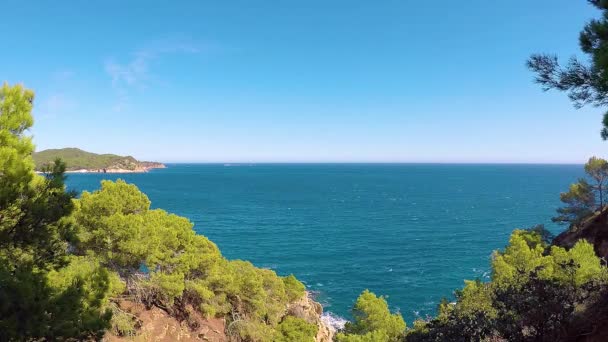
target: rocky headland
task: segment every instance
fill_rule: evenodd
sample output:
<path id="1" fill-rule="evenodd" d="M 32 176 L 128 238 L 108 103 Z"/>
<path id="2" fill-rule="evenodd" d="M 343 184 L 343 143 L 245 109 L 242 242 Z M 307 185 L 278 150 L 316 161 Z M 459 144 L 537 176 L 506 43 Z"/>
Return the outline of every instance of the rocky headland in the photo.
<path id="1" fill-rule="evenodd" d="M 122 156 L 111 154 L 98 154 L 89 152 L 76 148 L 65 148 L 61 149 L 51 149 L 35 152 L 33 156 L 37 171 L 42 172 L 57 159 L 60 159 L 66 163 L 66 171 L 70 173 L 142 173 L 147 172 L 153 169 L 166 168 L 164 164 L 157 162 L 140 161 L 131 156 Z"/>

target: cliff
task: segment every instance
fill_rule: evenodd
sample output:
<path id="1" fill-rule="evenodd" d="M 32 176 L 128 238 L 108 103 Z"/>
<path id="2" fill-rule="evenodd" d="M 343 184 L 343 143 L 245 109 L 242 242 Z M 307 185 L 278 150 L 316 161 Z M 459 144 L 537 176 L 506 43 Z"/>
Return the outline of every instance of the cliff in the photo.
<path id="1" fill-rule="evenodd" d="M 608 259 L 608 208 L 590 217 L 577 226 L 572 227 L 558 235 L 553 241 L 553 245 L 561 246 L 567 248 L 572 248 L 578 240 L 583 239 L 593 244 L 596 253 L 600 258 Z"/>
<path id="2" fill-rule="evenodd" d="M 309 292 L 306 295 L 296 302 L 292 303 L 287 310 L 287 314 L 303 319 L 308 322 L 318 326 L 318 330 L 315 342 L 332 342 L 335 332 L 332 327 L 328 326 L 321 318 L 323 311 L 322 305 L 311 298 Z"/>
<path id="3" fill-rule="evenodd" d="M 229 341 L 224 331 L 226 326 L 224 318 L 218 318 L 206 319 L 196 312 L 193 308 L 189 308 L 190 313 L 188 319 L 180 321 L 158 307 L 154 307 L 147 309 L 143 304 L 125 300 L 119 302 L 119 310 L 133 317 L 137 320 L 137 330 L 129 336 L 118 336 L 111 332 L 106 333 L 104 340 L 108 342 L 141 341 L 170 342 L 176 341 L 189 342 L 198 342 L 202 341 L 213 342 L 225 342 Z"/>
<path id="4" fill-rule="evenodd" d="M 135 341 L 144 341 L 167 342 L 171 341 L 194 342 L 227 342 L 231 341 L 226 332 L 226 320 L 222 318 L 205 318 L 190 307 L 188 311 L 188 318 L 180 321 L 165 311 L 157 307 L 145 308 L 142 304 L 122 299 L 118 304 L 118 309 L 137 320 L 137 331 L 132 336 L 118 336 L 111 332 L 106 333 L 104 341 L 112 342 Z M 289 305 L 285 313 L 305 320 L 318 326 L 318 332 L 314 342 L 331 342 L 335 332 L 320 319 L 323 311 L 321 304 L 316 303 L 308 294 L 299 300 Z"/>
<path id="5" fill-rule="evenodd" d="M 58 158 L 64 161 L 66 164 L 68 172 L 89 172 L 112 173 L 145 172 L 155 168 L 164 168 L 165 164 L 154 162 L 139 161 L 131 156 L 122 156 L 111 154 L 97 154 L 81 150 L 77 148 L 64 148 L 62 149 L 49 149 L 34 153 L 33 158 L 36 165 L 36 170 L 41 171 L 46 166 L 51 164 Z"/>
<path id="6" fill-rule="evenodd" d="M 594 246 L 595 253 L 602 259 L 605 264 L 608 259 L 608 208 L 605 208 L 602 212 L 597 212 L 592 216 L 588 218 L 578 225 L 571 227 L 557 236 L 553 241 L 553 244 L 559 246 L 567 248 L 571 248 L 580 240 L 586 240 Z M 581 313 L 582 319 L 570 328 L 571 332 L 569 334 L 568 341 L 584 342 L 591 342 L 608 341 L 608 298 L 602 298 L 589 306 L 584 306 L 578 309 Z"/>

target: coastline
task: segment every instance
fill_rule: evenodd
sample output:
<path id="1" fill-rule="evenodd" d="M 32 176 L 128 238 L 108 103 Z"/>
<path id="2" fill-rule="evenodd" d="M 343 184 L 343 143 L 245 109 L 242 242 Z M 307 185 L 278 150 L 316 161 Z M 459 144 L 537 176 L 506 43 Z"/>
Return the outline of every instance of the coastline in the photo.
<path id="1" fill-rule="evenodd" d="M 131 170 L 129 169 L 112 168 L 110 169 L 86 169 L 70 170 L 66 170 L 65 173 L 108 173 L 115 174 L 138 173 L 146 173 L 153 169 L 163 169 L 167 166 L 163 164 L 159 164 L 159 165 L 143 167 L 139 167 Z M 45 172 L 40 171 L 36 171 L 36 173 L 41 174 Z"/>
<path id="2" fill-rule="evenodd" d="M 159 169 L 166 168 L 166 166 L 161 166 L 153 167 L 137 168 L 132 170 L 126 169 L 89 169 L 69 170 L 65 173 L 110 173 L 114 174 L 127 173 L 146 173 L 153 169 Z"/>

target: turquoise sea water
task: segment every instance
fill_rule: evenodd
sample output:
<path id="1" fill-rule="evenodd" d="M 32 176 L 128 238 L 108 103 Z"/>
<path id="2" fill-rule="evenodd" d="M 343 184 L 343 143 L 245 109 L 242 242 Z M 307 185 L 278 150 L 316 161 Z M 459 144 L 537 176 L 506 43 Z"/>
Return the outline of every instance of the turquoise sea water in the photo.
<path id="1" fill-rule="evenodd" d="M 378 294 L 387 295 L 391 307 L 402 312 L 407 321 L 432 313 L 442 296 L 451 297 L 453 290 L 462 286 L 464 279 L 487 278 L 491 252 L 505 246 L 512 229 L 542 223 L 555 232 L 563 228 L 551 224 L 550 219 L 559 203 L 559 193 L 583 174 L 580 165 L 458 165 L 436 164 L 248 164 L 229 165 L 213 164 L 170 164 L 167 169 L 155 170 L 146 174 L 69 174 L 68 187 L 79 191 L 98 189 L 100 179 L 124 179 L 139 186 L 150 198 L 153 206 L 190 218 L 195 224 L 196 231 L 207 236 L 218 245 L 226 257 L 250 260 L 257 266 L 271 268 L 283 275 L 293 273 L 318 295 L 326 310 L 338 316 L 348 317 L 350 307 L 360 292 L 367 288 Z"/>

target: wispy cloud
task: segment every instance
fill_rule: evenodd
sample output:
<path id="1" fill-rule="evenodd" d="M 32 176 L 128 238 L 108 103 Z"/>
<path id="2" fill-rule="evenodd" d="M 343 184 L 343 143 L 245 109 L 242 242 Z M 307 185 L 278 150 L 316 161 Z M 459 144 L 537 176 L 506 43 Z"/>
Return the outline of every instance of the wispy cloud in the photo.
<path id="1" fill-rule="evenodd" d="M 36 94 L 36 104 L 34 108 L 36 118 L 44 120 L 49 119 L 54 119 L 72 111 L 79 106 L 76 97 L 73 95 L 74 81 L 76 74 L 73 70 L 67 69 L 58 69 L 50 74 L 47 83 L 46 90 Z"/>
<path id="2" fill-rule="evenodd" d="M 50 119 L 55 118 L 68 111 L 70 111 L 77 107 L 77 104 L 75 100 L 63 93 L 55 93 L 50 95 L 43 99 L 40 105 L 37 110 L 38 114 L 36 116 L 42 119 Z"/>
<path id="3" fill-rule="evenodd" d="M 181 42 L 158 41 L 131 54 L 131 58 L 125 62 L 118 62 L 113 58 L 107 59 L 104 64 L 104 69 L 111 79 L 112 85 L 116 92 L 118 100 L 113 110 L 120 111 L 127 105 L 130 90 L 135 89 L 142 90 L 147 87 L 153 78 L 151 68 L 154 62 L 160 59 L 165 55 L 183 53 L 187 54 L 198 53 L 201 51 L 200 47 L 193 44 Z"/>
<path id="4" fill-rule="evenodd" d="M 71 70 L 67 70 L 66 69 L 62 70 L 58 70 L 52 73 L 51 76 L 51 80 L 52 82 L 57 84 L 62 85 L 68 82 L 74 78 L 75 74 L 75 72 Z"/>
<path id="5" fill-rule="evenodd" d="M 149 77 L 148 75 L 149 69 L 149 63 L 152 56 L 150 53 L 142 52 L 135 53 L 135 57 L 130 62 L 123 64 L 118 63 L 111 59 L 107 60 L 104 67 L 107 74 L 111 77 L 113 86 L 118 87 L 125 85 L 130 86 L 142 85 Z"/>

